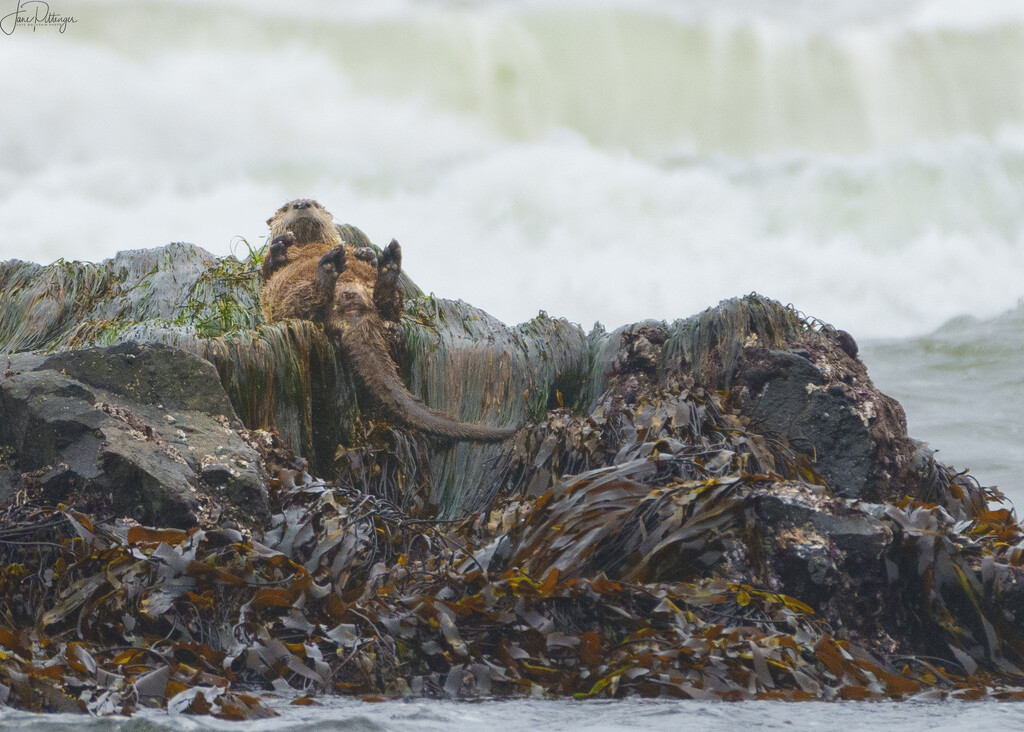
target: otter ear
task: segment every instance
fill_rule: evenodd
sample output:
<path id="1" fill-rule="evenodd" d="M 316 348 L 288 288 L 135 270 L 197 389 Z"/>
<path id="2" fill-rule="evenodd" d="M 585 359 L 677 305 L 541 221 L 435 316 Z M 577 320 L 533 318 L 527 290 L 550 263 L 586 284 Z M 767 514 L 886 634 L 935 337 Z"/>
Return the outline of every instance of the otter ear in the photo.
<path id="1" fill-rule="evenodd" d="M 268 218 L 266 222 L 267 225 L 270 226 L 273 220 L 273 217 L 269 218 Z"/>

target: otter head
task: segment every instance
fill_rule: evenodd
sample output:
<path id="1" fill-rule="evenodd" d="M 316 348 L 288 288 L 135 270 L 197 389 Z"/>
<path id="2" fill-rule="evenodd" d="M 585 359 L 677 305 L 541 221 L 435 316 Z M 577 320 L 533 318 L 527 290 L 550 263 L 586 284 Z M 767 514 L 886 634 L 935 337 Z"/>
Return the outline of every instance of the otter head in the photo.
<path id="1" fill-rule="evenodd" d="M 373 287 L 364 280 L 342 277 L 336 282 L 332 307 L 335 314 L 341 317 L 362 315 L 374 309 L 373 296 Z"/>
<path id="2" fill-rule="evenodd" d="M 309 199 L 298 199 L 285 204 L 266 222 L 270 226 L 272 239 L 290 232 L 294 237 L 294 244 L 301 245 L 313 242 L 332 244 L 340 243 L 340 237 L 334 225 L 332 216 L 319 202 Z"/>

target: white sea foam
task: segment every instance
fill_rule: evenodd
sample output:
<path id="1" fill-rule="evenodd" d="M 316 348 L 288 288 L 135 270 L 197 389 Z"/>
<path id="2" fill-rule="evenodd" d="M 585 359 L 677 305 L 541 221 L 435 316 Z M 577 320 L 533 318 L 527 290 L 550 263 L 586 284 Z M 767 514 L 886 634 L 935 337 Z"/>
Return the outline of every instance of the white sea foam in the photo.
<path id="1" fill-rule="evenodd" d="M 992 1 L 970 15 L 938 3 L 625 3 L 391 2 L 288 7 L 230 2 L 125 4 L 96 1 L 75 6 L 79 22 L 65 33 L 20 31 L 0 39 L 0 93 L 0 259 L 104 258 L 120 250 L 189 239 L 217 253 L 227 253 L 239 237 L 260 245 L 267 216 L 287 198 L 312 195 L 381 244 L 396 236 L 404 245 L 406 269 L 424 289 L 470 301 L 510 322 L 529 318 L 542 308 L 586 325 L 685 316 L 723 298 L 757 290 L 864 336 L 921 333 L 962 312 L 988 316 L 1012 305 L 1024 290 L 1024 88 L 1024 22 L 1010 9 Z"/>
<path id="2" fill-rule="evenodd" d="M 257 732 L 286 729 L 298 732 L 355 730 L 368 731 L 401 729 L 418 732 L 464 732 L 469 730 L 526 728 L 615 732 L 638 729 L 669 732 L 690 727 L 719 730 L 780 729 L 811 730 L 840 728 L 848 732 L 872 732 L 879 729 L 898 729 L 904 732 L 957 732 L 964 729 L 1017 729 L 1024 720 L 1024 710 L 1020 705 L 992 702 L 963 703 L 955 702 L 858 703 L 751 701 L 736 704 L 702 701 L 628 698 L 612 700 L 521 699 L 470 704 L 447 700 L 417 700 L 370 703 L 347 697 L 320 696 L 316 706 L 289 704 L 286 699 L 270 700 L 281 716 L 270 719 L 248 721 L 243 728 Z M 31 732 L 61 732 L 69 730 L 116 732 L 145 729 L 179 732 L 236 731 L 239 723 L 198 715 L 172 715 L 162 710 L 144 709 L 131 719 L 115 717 L 97 719 L 68 714 L 41 715 L 11 710 L 0 711 L 0 727 Z"/>

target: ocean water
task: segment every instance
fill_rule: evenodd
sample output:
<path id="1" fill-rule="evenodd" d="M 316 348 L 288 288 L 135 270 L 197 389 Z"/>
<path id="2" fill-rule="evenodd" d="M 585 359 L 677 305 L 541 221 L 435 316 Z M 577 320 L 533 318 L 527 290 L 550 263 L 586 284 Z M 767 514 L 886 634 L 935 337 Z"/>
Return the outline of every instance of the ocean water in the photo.
<path id="1" fill-rule="evenodd" d="M 17 0 L 0 2 L 0 258 L 100 260 L 122 250 L 185 240 L 222 255 L 265 243 L 267 217 L 285 200 L 312 196 L 380 243 L 400 239 L 407 272 L 427 291 L 473 303 L 512 324 L 546 311 L 589 327 L 597 320 L 610 328 L 640 319 L 685 317 L 726 298 L 757 290 L 855 334 L 875 382 L 905 405 L 912 436 L 928 441 L 944 460 L 1024 501 L 1024 171 L 1024 3 L 1008 0 L 505 0 L 394 0 L 279 3 L 268 0 L 50 0 L 49 10 L 70 19 L 64 27 L 13 23 Z M 841 716 L 848 727 L 960 728 L 967 713 L 1003 726 L 1018 708 L 983 705 L 729 706 L 542 706 L 518 705 L 337 705 L 315 722 L 289 711 L 289 724 L 350 729 L 502 728 L 503 714 L 553 729 L 627 727 L 634 712 L 655 729 L 703 715 L 720 727 L 820 726 Z M 158 718 L 109 725 L 127 729 L 192 729 L 190 720 Z M 31 718 L 7 714 L 0 726 L 33 728 Z"/>
<path id="2" fill-rule="evenodd" d="M 898 728 L 902 732 L 959 732 L 966 729 L 1015 730 L 1024 725 L 1024 705 L 994 702 L 817 702 L 795 703 L 754 701 L 738 703 L 719 702 L 626 700 L 577 702 L 571 701 L 527 700 L 477 703 L 425 701 L 374 703 L 335 698 L 325 699 L 322 707 L 290 707 L 284 702 L 274 705 L 283 716 L 241 724 L 194 716 L 144 712 L 131 719 L 108 718 L 85 721 L 78 715 L 33 715 L 17 712 L 0 712 L 0 728 L 30 732 L 198 732 L 222 730 L 313 732 L 440 732 L 490 730 L 494 732 L 557 731 L 620 732 L 630 730 L 674 732 L 683 729 L 703 729 L 725 732 L 754 730 L 843 730 L 847 732 L 874 732 Z"/>
<path id="3" fill-rule="evenodd" d="M 968 315 L 953 319 L 932 333 L 910 338 L 873 341 L 863 344 L 862 355 L 876 384 L 905 407 L 910 435 L 928 442 L 940 461 L 969 471 L 985 485 L 996 485 L 1016 507 L 1024 506 L 1024 301 L 1014 309 L 994 318 L 981 320 Z"/>

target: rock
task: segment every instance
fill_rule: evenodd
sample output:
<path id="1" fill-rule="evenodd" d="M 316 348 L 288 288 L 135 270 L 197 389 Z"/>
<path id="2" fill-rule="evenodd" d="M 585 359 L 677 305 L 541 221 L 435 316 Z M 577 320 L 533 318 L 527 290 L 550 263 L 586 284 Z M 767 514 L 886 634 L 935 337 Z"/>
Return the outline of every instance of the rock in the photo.
<path id="1" fill-rule="evenodd" d="M 0 505 L 6 505 L 14 502 L 21 477 L 18 471 L 11 470 L 0 468 Z"/>
<path id="2" fill-rule="evenodd" d="M 856 498 L 864 494 L 871 476 L 874 443 L 866 425 L 854 411 L 842 390 L 828 389 L 821 371 L 804 355 L 793 352 L 751 349 L 745 354 L 747 363 L 742 373 L 751 394 L 746 412 L 759 432 L 783 434 L 793 448 L 807 455 L 821 474 L 840 495 Z"/>
<path id="3" fill-rule="evenodd" d="M 97 388 L 116 394 L 131 402 L 149 405 L 162 405 L 165 410 L 195 411 L 210 415 L 229 415 L 234 419 L 234 410 L 220 382 L 218 374 L 210 363 L 178 349 L 157 343 L 143 346 L 133 341 L 106 348 L 94 348 L 66 351 L 47 357 L 39 368 L 52 369 Z M 160 418 L 170 426 L 177 418 L 165 412 Z"/>
<path id="4" fill-rule="evenodd" d="M 894 533 L 891 527 L 860 504 L 829 496 L 822 488 L 798 483 L 779 481 L 754 492 L 749 500 L 752 511 L 750 516 L 761 540 L 758 552 L 764 559 L 767 585 L 810 604 L 822 615 L 836 620 L 848 628 L 863 628 L 873 626 L 887 590 L 886 555 L 893 546 Z"/>
<path id="5" fill-rule="evenodd" d="M 921 496 L 922 484 L 916 473 L 917 448 L 907 435 L 905 415 L 898 403 L 878 391 L 871 382 L 862 363 L 851 355 L 847 339 L 835 340 L 821 333 L 811 332 L 785 350 L 750 347 L 744 349 L 732 387 L 736 402 L 751 421 L 751 428 L 760 433 L 784 438 L 792 448 L 808 457 L 814 467 L 838 495 L 872 501 L 897 500 L 904 495 Z"/>
<path id="6" fill-rule="evenodd" d="M 730 301 L 673 324 L 649 321 L 584 336 L 578 326 L 542 315 L 513 329 L 464 303 L 412 297 L 407 303 L 400 362 L 403 378 L 429 405 L 469 421 L 527 424 L 515 439 L 496 445 L 440 444 L 361 416 L 351 381 L 322 332 L 308 321 L 260 326 L 253 268 L 236 261 L 211 262 L 200 249 L 176 245 L 159 251 L 124 254 L 102 265 L 0 265 L 0 350 L 46 347 L 56 354 L 12 354 L 0 376 L 0 502 L 28 496 L 159 526 L 220 526 L 207 541 L 235 542 L 243 538 L 234 521 L 250 527 L 268 520 L 268 480 L 261 461 L 272 467 L 284 493 L 335 467 L 337 482 L 315 490 L 362 500 L 374 492 L 397 514 L 451 518 L 484 511 L 476 529 L 493 543 L 476 557 L 493 574 L 515 567 L 540 581 L 713 582 L 801 599 L 837 639 L 861 635 L 883 651 L 901 644 L 940 655 L 947 640 L 971 649 L 960 629 L 973 623 L 988 587 L 1005 601 L 1000 626 L 1024 627 L 1021 538 L 997 512 L 986 512 L 985 491 L 943 467 L 926 448 L 908 439 L 902 408 L 873 387 L 851 336 L 803 318 L 792 309 L 757 295 Z M 320 542 L 286 528 L 285 515 L 263 539 L 313 571 L 326 570 L 325 553 L 344 539 L 340 530 Z M 978 534 L 997 539 L 1010 564 L 980 554 Z M 262 458 L 242 438 L 238 413 L 260 435 Z M 750 596 L 714 616 L 745 622 Z M 445 684 L 459 694 L 474 678 L 458 666 Z M 338 553 L 331 571 L 348 578 L 358 559 Z M 131 338 L 146 341 L 76 350 L 78 344 Z M 387 569 L 375 558 L 371 575 L 379 580 Z M 297 460 L 277 439 L 311 458 Z M 367 580 L 363 599 L 381 587 Z"/>
<path id="7" fill-rule="evenodd" d="M 224 513 L 249 523 L 264 523 L 269 517 L 267 479 L 256 452 L 246 444 L 232 427 L 241 428 L 213 365 L 189 353 L 163 345 L 126 343 L 111 347 L 67 351 L 50 356 L 16 354 L 0 382 L 0 442 L 10 448 L 20 474 L 14 487 L 37 491 L 48 500 L 80 503 L 97 513 L 129 516 L 144 524 L 185 527 L 217 521 Z M 208 469 L 214 463 L 224 466 L 222 471 Z M 13 471 L 6 480 L 14 484 Z"/>

